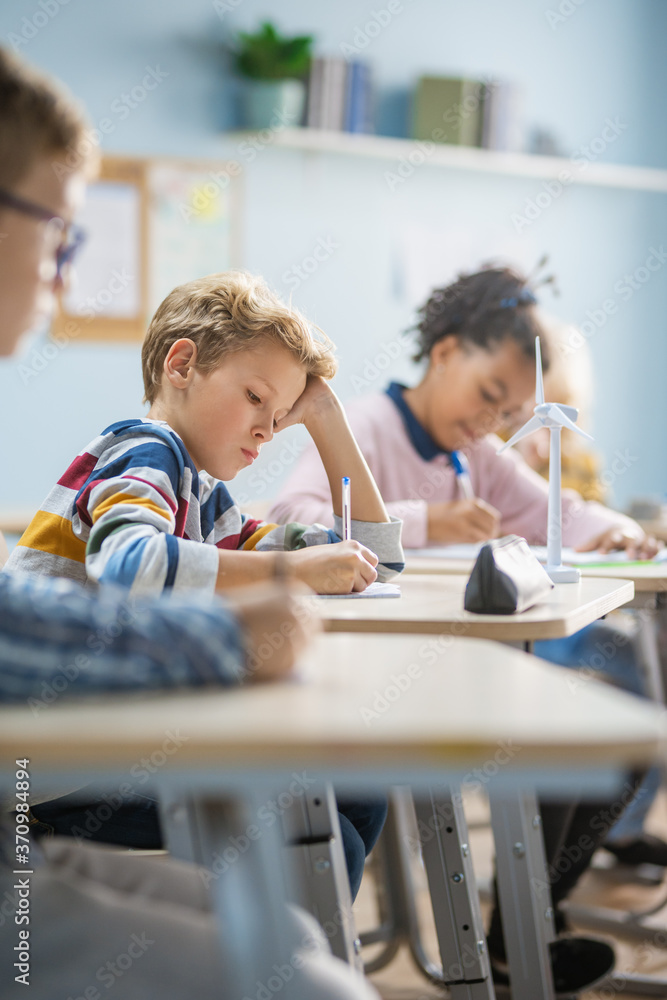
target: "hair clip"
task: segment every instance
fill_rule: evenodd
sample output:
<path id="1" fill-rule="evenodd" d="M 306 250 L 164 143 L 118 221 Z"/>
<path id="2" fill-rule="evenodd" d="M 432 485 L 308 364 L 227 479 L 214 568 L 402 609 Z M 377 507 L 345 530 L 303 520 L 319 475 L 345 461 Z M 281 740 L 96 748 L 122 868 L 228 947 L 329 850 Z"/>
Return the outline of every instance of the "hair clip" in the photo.
<path id="1" fill-rule="evenodd" d="M 499 308 L 514 308 L 520 305 L 536 304 L 537 300 L 534 294 L 527 288 L 523 288 L 518 296 L 502 299 L 499 304 Z"/>

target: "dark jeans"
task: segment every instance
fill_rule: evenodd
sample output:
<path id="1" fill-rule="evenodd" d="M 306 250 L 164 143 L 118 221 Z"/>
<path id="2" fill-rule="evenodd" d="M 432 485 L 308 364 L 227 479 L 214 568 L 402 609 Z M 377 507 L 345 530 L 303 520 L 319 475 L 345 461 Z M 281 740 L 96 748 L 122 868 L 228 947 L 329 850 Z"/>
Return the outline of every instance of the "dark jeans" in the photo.
<path id="1" fill-rule="evenodd" d="M 95 797 L 95 788 L 91 787 L 35 806 L 31 810 L 33 817 L 40 822 L 33 828 L 36 833 L 48 833 L 139 849 L 162 849 L 163 841 L 156 801 L 148 796 L 135 794 L 123 796 L 116 792 Z M 378 839 L 386 818 L 387 802 L 385 798 L 337 800 L 343 845 L 353 899 L 357 895 L 362 879 L 365 859 Z"/>

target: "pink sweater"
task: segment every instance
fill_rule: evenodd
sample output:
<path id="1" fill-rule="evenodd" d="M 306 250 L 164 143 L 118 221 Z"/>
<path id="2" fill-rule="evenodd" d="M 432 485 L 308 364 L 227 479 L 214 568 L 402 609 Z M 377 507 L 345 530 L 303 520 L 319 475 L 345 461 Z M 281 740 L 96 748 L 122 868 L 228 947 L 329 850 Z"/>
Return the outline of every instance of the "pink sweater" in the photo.
<path id="1" fill-rule="evenodd" d="M 362 397 L 347 406 L 349 422 L 387 506 L 388 513 L 403 520 L 402 542 L 407 549 L 427 546 L 427 503 L 460 500 L 462 495 L 454 472 L 446 455 L 439 455 L 428 461 L 424 460 L 413 446 L 398 408 L 385 392 Z M 548 484 L 512 449 L 499 456 L 495 451 L 503 443 L 494 435 L 489 435 L 471 447 L 463 449 L 468 458 L 474 494 L 492 505 L 502 514 L 501 534 L 520 534 L 533 544 L 546 544 Z M 316 448 L 310 443 L 271 509 L 269 519 L 282 523 L 297 521 L 308 524 L 318 522 L 333 527 L 332 501 L 327 478 Z M 630 519 L 595 502 L 586 502 L 574 491 L 564 489 L 562 508 L 563 544 L 571 547 L 585 543 L 610 526 L 636 526 Z"/>

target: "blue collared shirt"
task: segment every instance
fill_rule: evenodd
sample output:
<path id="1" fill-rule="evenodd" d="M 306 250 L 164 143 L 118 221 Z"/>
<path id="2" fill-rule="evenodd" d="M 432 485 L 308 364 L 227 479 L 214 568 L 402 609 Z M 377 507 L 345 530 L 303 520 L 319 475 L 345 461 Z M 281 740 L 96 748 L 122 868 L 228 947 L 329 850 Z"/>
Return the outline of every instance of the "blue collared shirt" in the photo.
<path id="1" fill-rule="evenodd" d="M 392 381 L 385 391 L 400 412 L 409 438 L 413 446 L 422 459 L 429 462 L 441 454 L 452 460 L 452 453 L 438 445 L 417 419 L 405 401 L 403 396 L 406 386 Z"/>

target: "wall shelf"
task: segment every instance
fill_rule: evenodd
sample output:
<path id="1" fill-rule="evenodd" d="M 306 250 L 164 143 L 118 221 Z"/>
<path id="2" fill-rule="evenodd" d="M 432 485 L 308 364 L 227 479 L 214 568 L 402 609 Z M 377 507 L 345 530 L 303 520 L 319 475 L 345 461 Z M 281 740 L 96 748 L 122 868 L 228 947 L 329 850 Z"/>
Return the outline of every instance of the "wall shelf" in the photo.
<path id="1" fill-rule="evenodd" d="M 571 183 L 652 192 L 667 193 L 667 170 L 602 163 L 588 162 L 583 166 L 567 158 L 514 153 L 433 143 L 423 161 L 423 165 L 517 177 L 558 180 L 563 171 L 567 170 L 572 178 Z M 423 144 L 415 140 L 305 128 L 292 128 L 274 132 L 264 145 L 291 149 L 311 153 L 343 155 L 394 161 L 397 167 L 400 161 L 410 162 L 410 155 L 423 148 Z M 240 140 L 254 133 L 237 133 L 227 134 Z"/>

